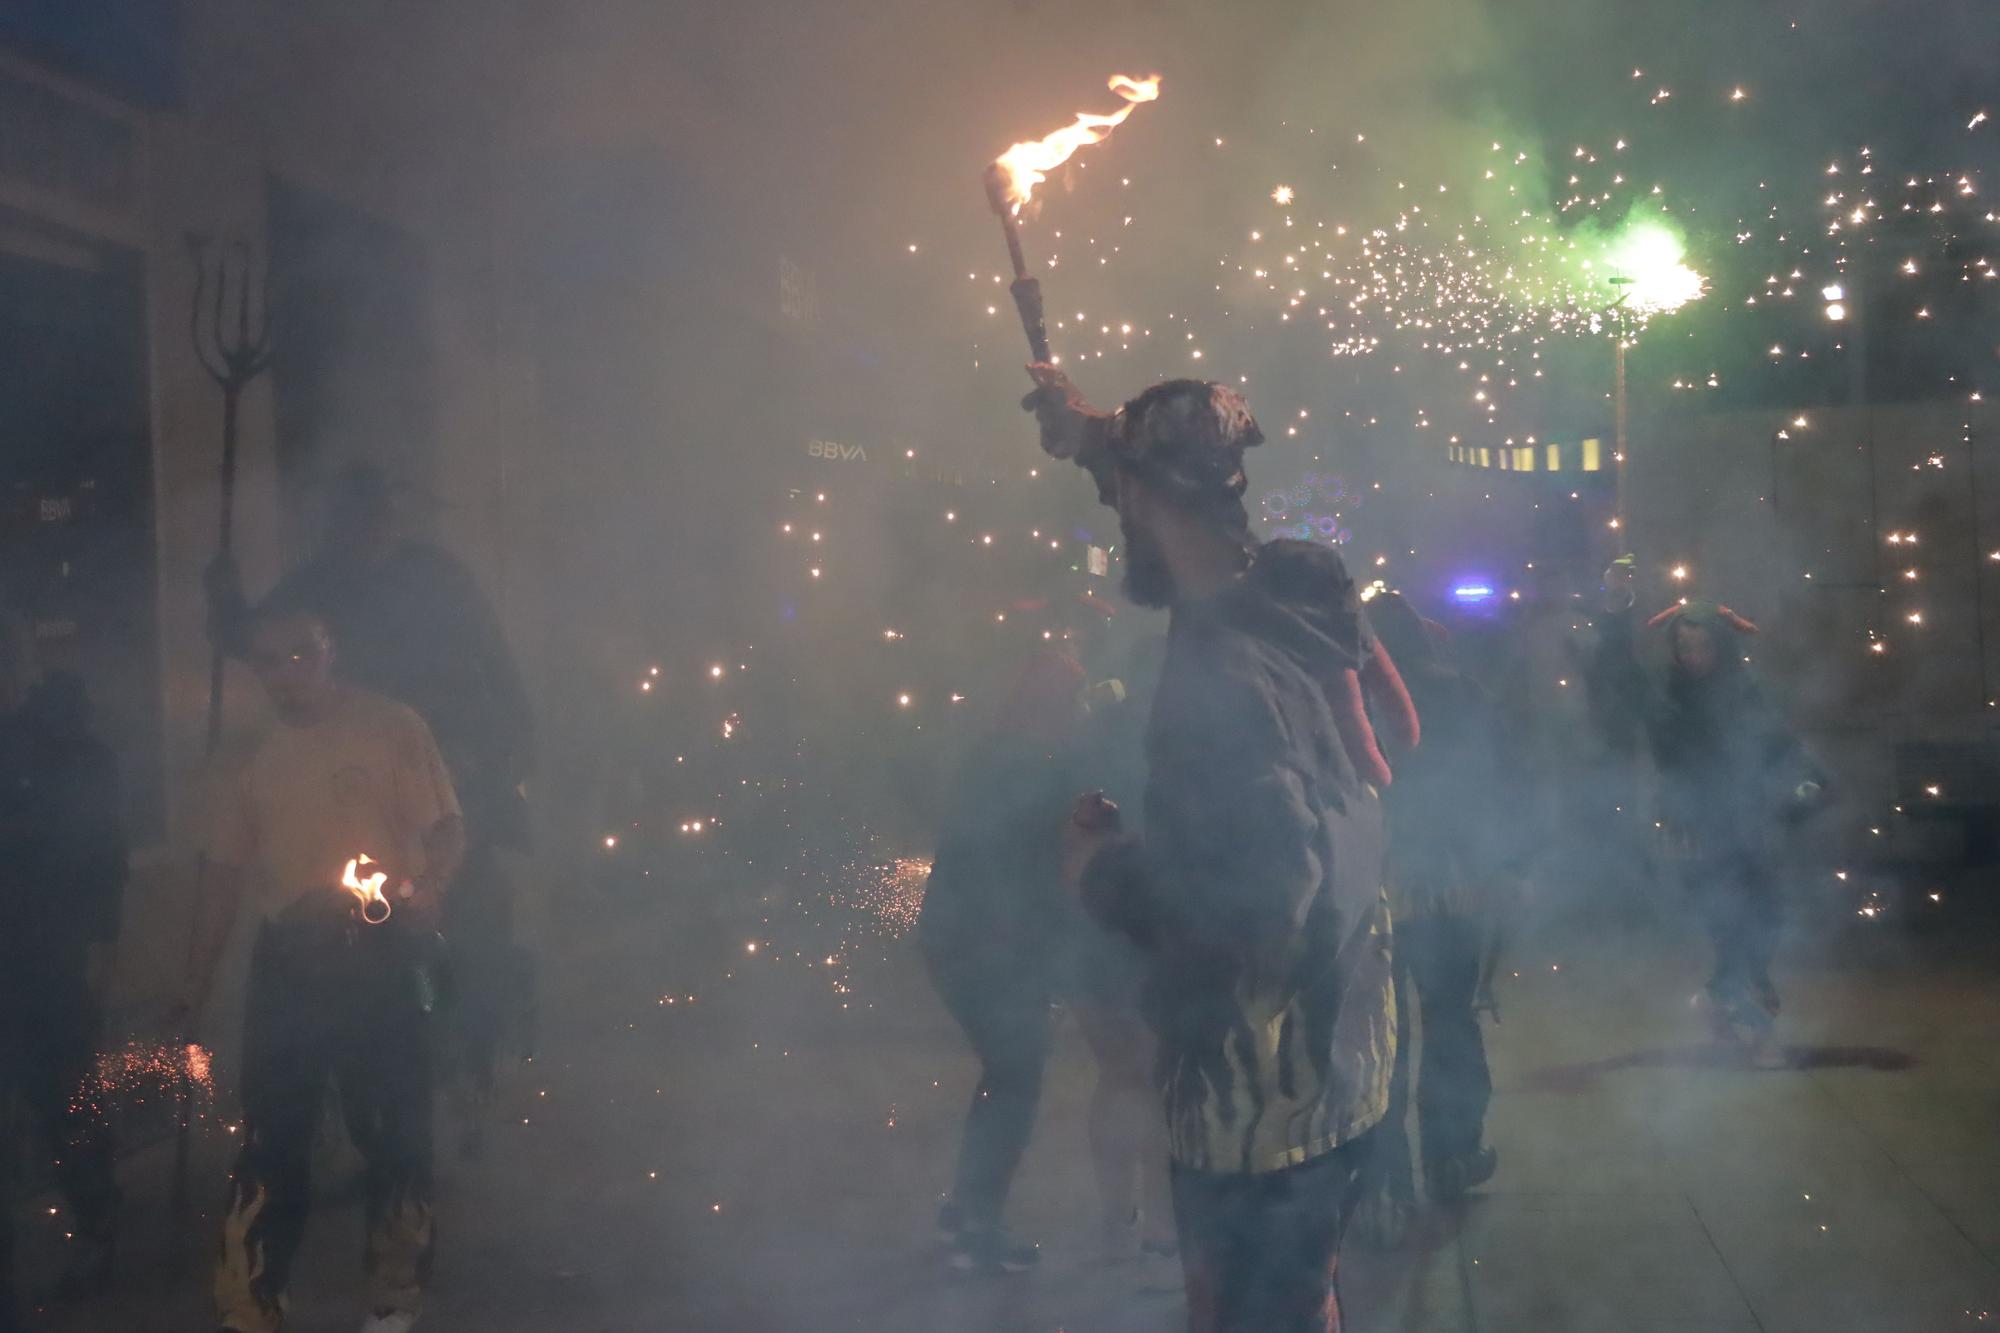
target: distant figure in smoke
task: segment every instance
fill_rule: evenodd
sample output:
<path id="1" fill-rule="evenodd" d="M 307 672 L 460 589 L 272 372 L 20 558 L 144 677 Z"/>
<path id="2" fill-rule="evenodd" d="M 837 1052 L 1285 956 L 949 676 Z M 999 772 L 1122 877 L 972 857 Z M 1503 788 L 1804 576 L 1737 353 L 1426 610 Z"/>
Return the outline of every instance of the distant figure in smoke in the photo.
<path id="1" fill-rule="evenodd" d="M 497 617 L 467 567 L 441 548 L 399 535 L 394 487 L 381 469 L 363 464 L 344 471 L 331 484 L 322 539 L 310 558 L 284 577 L 264 602 L 272 608 L 304 608 L 323 616 L 340 648 L 338 667 L 343 682 L 411 707 L 425 721 L 445 758 L 464 807 L 468 846 L 461 883 L 455 886 L 445 927 L 453 958 L 451 1053 L 470 1102 L 465 1123 L 467 1154 L 478 1152 L 482 1120 L 477 1110 L 490 1098 L 498 1055 L 510 1029 L 525 1025 L 532 975 L 513 938 L 513 885 L 497 853 L 526 848 L 529 834 L 523 789 L 534 759 L 534 730 L 526 692 Z M 219 561 L 209 577 L 211 630 L 233 655 L 246 655 L 250 608 L 233 562 Z"/>
<path id="2" fill-rule="evenodd" d="M 1744 662 L 1742 639 L 1757 632 L 1753 624 L 1714 602 L 1694 601 L 1668 609 L 1650 623 L 1670 634 L 1670 663 L 1664 684 L 1654 685 L 1635 654 L 1629 569 L 1614 569 L 1606 578 L 1608 605 L 1594 667 L 1603 689 L 1642 720 L 1660 782 L 1660 815 L 1669 843 L 1683 863 L 1689 889 L 1698 902 L 1714 946 L 1714 970 L 1705 990 L 1718 1037 L 1737 1044 L 1760 1065 L 1783 1063 L 1772 1042 L 1780 1001 L 1769 971 L 1781 932 L 1782 886 L 1774 845 L 1784 825 L 1805 817 L 1821 802 L 1825 775 L 1761 690 Z"/>
<path id="3" fill-rule="evenodd" d="M 1245 402 L 1227 387 L 1183 380 L 1155 385 L 1115 414 L 1094 413 L 1057 370 L 1031 366 L 1045 451 L 1085 466 L 1121 519 L 1130 597 L 1171 611 L 1168 650 L 1148 730 L 1144 836 L 1121 834 L 1101 794 L 1079 798 L 1066 830 L 1065 873 L 1097 919 L 1131 936 L 1147 954 L 1147 1007 L 1161 1043 L 1159 1067 L 1191 1329 L 1198 1333 L 1327 1333 L 1340 1327 L 1336 1261 L 1373 1130 L 1387 1109 L 1395 1042 L 1388 913 L 1381 872 L 1385 829 L 1378 790 L 1391 780 L 1363 706 L 1364 678 L 1410 745 L 1416 742 L 1415 710 L 1363 618 L 1355 585 L 1332 549 L 1301 542 L 1256 543 L 1243 504 L 1243 452 L 1263 440 Z"/>
<path id="4" fill-rule="evenodd" d="M 1478 1017 L 1502 916 L 1507 910 L 1527 847 L 1503 802 L 1519 801 L 1519 786 L 1502 766 L 1499 723 L 1491 698 L 1479 684 L 1448 663 L 1439 643 L 1443 629 L 1424 621 L 1401 594 L 1387 592 L 1368 603 L 1369 623 L 1396 663 L 1423 722 L 1423 745 L 1395 759 L 1396 781 L 1384 795 L 1389 831 L 1387 875 L 1394 920 L 1397 999 L 1405 1037 L 1397 1046 L 1391 1109 L 1375 1145 L 1377 1193 L 1369 1200 L 1368 1238 L 1385 1247 L 1398 1242 L 1416 1196 L 1410 1145 L 1405 1126 L 1412 1075 L 1408 1020 L 1413 1008 L 1421 1014 L 1421 1063 L 1414 1073 L 1424 1181 L 1431 1199 L 1448 1203 L 1493 1177 L 1497 1152 L 1481 1142 L 1491 1083 Z"/>
<path id="5" fill-rule="evenodd" d="M 1039 1250 L 1010 1236 L 1002 1220 L 1005 1199 L 1032 1132 L 1052 1037 L 1051 1004 L 1063 982 L 1061 953 L 1071 932 L 1062 886 L 1058 829 L 1076 788 L 1077 733 L 1082 717 L 1083 668 L 1067 654 L 1047 649 L 1029 659 L 990 731 L 978 741 L 958 778 L 921 908 L 917 936 L 935 988 L 981 1060 L 982 1073 L 966 1117 L 952 1192 L 940 1212 L 940 1226 L 957 1268 L 985 1271 L 1023 1271 L 1039 1262 Z"/>
<path id="6" fill-rule="evenodd" d="M 60 1289 L 69 1296 L 95 1293 L 110 1278 L 117 1199 L 110 1136 L 97 1116 L 74 1100 L 92 1067 L 128 868 L 115 759 L 91 731 L 83 682 L 71 673 L 50 673 L 0 725 L 0 941 L 0 1118 L 24 1113 L 33 1143 L 53 1161 L 55 1179 L 70 1212 L 72 1236 Z M 12 1238 L 6 1229 L 19 1193 L 13 1176 L 19 1149 L 9 1141 L 0 1154 L 0 1328 L 13 1328 Z"/>
<path id="7" fill-rule="evenodd" d="M 317 616 L 292 611 L 263 613 L 252 622 L 251 662 L 276 712 L 276 724 L 220 778 L 210 813 L 182 1008 L 189 1019 L 202 1013 L 245 898 L 259 917 L 246 996 L 241 1079 L 242 1147 L 231 1176 L 214 1287 L 220 1328 L 235 1333 L 281 1333 L 288 1283 L 310 1209 L 310 1152 L 329 1084 L 337 1086 L 351 1137 L 366 1161 L 367 1263 L 372 1311 L 362 1333 L 406 1333 L 416 1321 L 434 1255 L 430 947 L 464 853 L 463 818 L 442 758 L 421 718 L 401 704 L 335 683 L 332 635 Z M 387 877 L 390 919 L 364 924 L 357 896 L 341 884 L 347 863 L 365 852 Z"/>

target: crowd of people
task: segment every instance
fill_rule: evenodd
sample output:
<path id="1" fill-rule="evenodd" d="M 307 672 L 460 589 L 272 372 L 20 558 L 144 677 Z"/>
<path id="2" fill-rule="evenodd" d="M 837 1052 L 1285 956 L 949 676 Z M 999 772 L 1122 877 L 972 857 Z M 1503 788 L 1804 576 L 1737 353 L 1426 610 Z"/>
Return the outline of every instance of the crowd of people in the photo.
<path id="1" fill-rule="evenodd" d="M 1166 636 L 1139 644 L 1119 678 L 1094 683 L 1070 644 L 1034 654 L 963 765 L 938 836 L 917 935 L 930 980 L 981 1066 L 938 1225 L 954 1267 L 979 1273 L 1032 1269 L 1041 1252 L 1005 1224 L 1008 1191 L 1030 1142 L 1058 1021 L 1074 1015 L 1097 1067 L 1087 1122 L 1106 1252 L 1179 1261 L 1193 1333 L 1328 1333 L 1341 1325 L 1337 1272 L 1344 1237 L 1395 1246 L 1424 1199 L 1446 1205 L 1493 1178 L 1501 1163 L 1483 1128 L 1491 1087 L 1480 1017 L 1534 857 L 1533 830 L 1494 807 L 1511 765 L 1500 712 L 1445 630 L 1399 592 L 1360 587 L 1331 546 L 1254 538 L 1244 504 L 1246 452 L 1263 441 L 1247 403 L 1229 387 L 1183 379 L 1155 385 L 1112 414 L 1093 410 L 1052 366 L 1035 366 L 1032 395 L 1046 452 L 1084 467 L 1119 520 L 1128 597 L 1169 614 Z M 369 1333 L 401 1333 L 417 1323 L 433 1254 L 433 1102 L 453 1091 L 463 1152 L 476 1156 L 496 1061 L 530 1016 L 533 973 L 514 944 L 507 853 L 526 847 L 525 787 L 536 745 L 525 693 L 496 620 L 466 569 L 435 547 L 397 538 L 386 478 L 361 468 L 335 486 L 323 543 L 290 575 L 254 602 L 227 560 L 209 574 L 210 635 L 256 675 L 271 724 L 222 762 L 202 834 L 194 922 L 175 1026 L 190 1041 L 211 1025 L 216 976 L 240 916 L 255 923 L 240 1065 L 242 1124 L 212 1287 L 222 1333 L 279 1333 L 308 1210 L 314 1141 L 332 1090 L 365 1169 Z M 11 927 L 0 939 L 2 1088 L 45 1148 L 76 1229 L 65 1286 L 89 1291 L 111 1275 L 120 1208 L 108 1133 L 71 1095 L 94 1059 L 126 865 L 114 757 L 92 734 L 80 679 L 49 671 L 0 724 L 0 896 Z M 1723 606 L 1683 602 L 1652 623 L 1671 641 L 1664 678 L 1641 664 L 1628 563 L 1608 572 L 1588 685 L 1609 746 L 1651 753 L 1667 844 L 1697 895 L 1716 950 L 1708 998 L 1717 1036 L 1757 1062 L 1773 1062 L 1780 900 L 1771 833 L 1819 805 L 1826 779 L 1745 670 L 1739 639 L 1756 628 Z M 0 1330 L 16 1317 L 8 1281 Z"/>
<path id="2" fill-rule="evenodd" d="M 1028 1269 L 1036 1252 L 1004 1225 L 1006 1189 L 1029 1141 L 1055 1006 L 1075 1011 L 1099 1061 L 1101 1090 L 1121 1078 L 1098 1033 L 1122 1032 L 1122 1049 L 1151 1063 L 1156 1102 L 1115 1147 L 1092 1139 L 1114 1241 L 1136 1224 L 1152 1253 L 1179 1253 L 1192 1333 L 1332 1333 L 1340 1327 L 1339 1254 L 1351 1222 L 1369 1243 L 1398 1244 L 1423 1193 L 1446 1205 L 1495 1176 L 1500 1157 L 1483 1136 L 1491 1085 L 1479 1014 L 1492 1008 L 1492 972 L 1533 858 L 1532 829 L 1497 804 L 1507 780 L 1506 738 L 1489 694 L 1454 658 L 1449 634 L 1398 592 L 1359 588 L 1334 549 L 1301 541 L 1255 541 L 1243 502 L 1245 452 L 1263 440 L 1245 401 L 1227 386 L 1184 380 L 1156 385 L 1111 414 L 1092 409 L 1057 369 L 1031 366 L 1044 450 L 1085 468 L 1121 524 L 1128 597 L 1170 614 L 1163 662 L 1146 691 L 1087 696 L 1084 668 L 1061 652 L 1031 659 L 989 736 L 969 762 L 940 843 L 920 927 L 933 980 L 982 1063 L 941 1225 L 955 1267 Z M 1743 666 L 1747 620 L 1711 603 L 1680 603 L 1654 622 L 1672 635 L 1666 678 L 1652 678 L 1636 653 L 1629 560 L 1611 568 L 1589 687 L 1612 742 L 1648 748 L 1661 779 L 1660 820 L 1708 921 L 1716 958 L 1706 993 L 1719 1036 L 1757 1063 L 1771 1063 L 1780 894 L 1772 831 L 1816 808 L 1826 780 Z M 1127 1178 L 1151 1179 L 1163 1163 L 1170 1178 L 1173 1242 L 1148 1202 L 1134 1212 Z M 1112 740 L 1132 711 L 1144 711 L 1142 755 Z"/>

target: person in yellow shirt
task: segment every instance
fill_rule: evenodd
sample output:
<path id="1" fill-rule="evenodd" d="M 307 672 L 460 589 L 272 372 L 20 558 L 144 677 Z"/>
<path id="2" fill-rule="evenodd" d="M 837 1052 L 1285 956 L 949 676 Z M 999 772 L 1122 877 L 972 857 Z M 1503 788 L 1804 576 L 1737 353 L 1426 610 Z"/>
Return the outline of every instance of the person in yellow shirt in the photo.
<path id="1" fill-rule="evenodd" d="M 367 1161 L 369 1311 L 363 1333 L 405 1333 L 416 1321 L 432 1254 L 432 1098 L 429 958 L 445 894 L 464 854 L 463 817 L 444 763 L 427 727 L 409 707 L 335 683 L 333 643 L 325 621 L 309 611 L 282 607 L 262 612 L 252 631 L 250 661 L 273 706 L 277 722 L 219 782 L 205 840 L 196 929 L 183 1003 L 190 1015 L 202 1012 L 238 912 L 247 906 L 259 916 L 246 1004 L 242 1075 L 243 1143 L 232 1177 L 215 1286 L 220 1328 L 230 1333 L 279 1333 L 284 1323 L 286 1285 L 308 1214 L 310 1148 L 328 1082 L 337 1083 L 350 1132 Z M 342 883 L 349 862 L 366 856 L 384 877 L 380 891 L 390 918 Z"/>

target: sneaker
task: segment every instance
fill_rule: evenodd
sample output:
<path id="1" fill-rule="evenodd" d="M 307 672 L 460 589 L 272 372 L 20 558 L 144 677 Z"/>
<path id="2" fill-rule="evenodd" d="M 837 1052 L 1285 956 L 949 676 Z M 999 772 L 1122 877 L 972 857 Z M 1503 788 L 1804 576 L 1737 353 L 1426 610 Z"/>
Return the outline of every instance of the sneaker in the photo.
<path id="1" fill-rule="evenodd" d="M 1039 1265 L 1041 1256 L 1037 1246 L 1016 1241 L 1003 1227 L 963 1231 L 952 1248 L 951 1265 L 961 1271 L 979 1273 L 1019 1273 L 1032 1270 Z"/>
<path id="2" fill-rule="evenodd" d="M 360 1327 L 360 1333 L 409 1333 L 419 1319 L 416 1312 L 401 1310 L 376 1311 L 365 1319 Z"/>

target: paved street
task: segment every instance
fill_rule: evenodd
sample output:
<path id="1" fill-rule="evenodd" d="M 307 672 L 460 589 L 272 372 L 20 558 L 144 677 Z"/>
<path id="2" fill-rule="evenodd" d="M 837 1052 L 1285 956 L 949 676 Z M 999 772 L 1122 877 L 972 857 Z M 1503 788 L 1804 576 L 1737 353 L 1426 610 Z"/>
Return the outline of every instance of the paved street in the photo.
<path id="1" fill-rule="evenodd" d="M 911 945 L 775 899 L 716 910 L 622 909 L 576 927 L 550 967 L 540 1059 L 509 1078 L 500 1125 L 484 1162 L 462 1162 L 444 1134 L 440 1254 L 429 1328 L 441 1333 L 626 1333 L 637 1330 L 1136 1333 L 1179 1326 L 1178 1274 L 1154 1262 L 1102 1263 L 1091 1248 L 1096 1212 L 1082 1131 L 1089 1062 L 1074 1029 L 1065 1030 L 1036 1142 L 1016 1194 L 1015 1223 L 1045 1246 L 1044 1272 L 994 1281 L 948 1276 L 928 1230 L 974 1070 L 924 983 Z M 1497 1092 L 1489 1131 L 1503 1158 L 1498 1178 L 1458 1211 L 1429 1214 L 1403 1253 L 1349 1255 L 1348 1308 L 1362 1331 L 1517 1333 L 1927 1333 L 2000 1321 L 2000 1066 L 2000 986 L 1951 931 L 1911 937 L 1892 924 L 1843 926 L 1797 946 L 1785 970 L 1787 1071 L 1756 1072 L 1715 1063 L 1687 1002 L 1702 975 L 1699 951 L 1674 923 L 1642 933 L 1574 923 L 1538 928 L 1511 958 L 1493 1043 Z M 125 1296 L 52 1326 L 96 1333 L 201 1329 L 207 1218 L 173 1229 L 163 1207 L 165 1154 L 155 1149 L 127 1163 L 133 1216 Z M 345 1331 L 358 1316 L 359 1209 L 334 1197 L 315 1218 L 297 1290 L 297 1333 Z M 218 1194 L 226 1131 L 207 1134 L 196 1169 L 204 1201 Z M 60 1219 L 38 1218 L 42 1257 Z"/>

